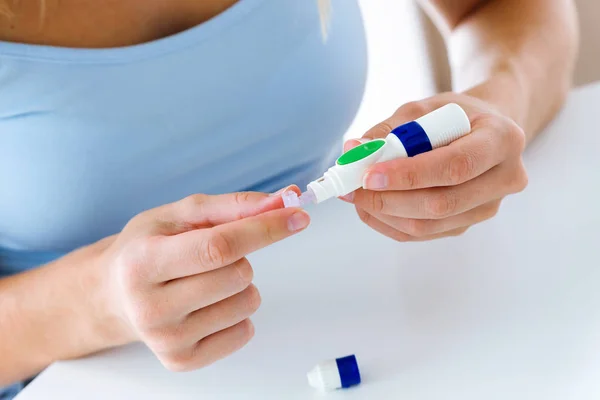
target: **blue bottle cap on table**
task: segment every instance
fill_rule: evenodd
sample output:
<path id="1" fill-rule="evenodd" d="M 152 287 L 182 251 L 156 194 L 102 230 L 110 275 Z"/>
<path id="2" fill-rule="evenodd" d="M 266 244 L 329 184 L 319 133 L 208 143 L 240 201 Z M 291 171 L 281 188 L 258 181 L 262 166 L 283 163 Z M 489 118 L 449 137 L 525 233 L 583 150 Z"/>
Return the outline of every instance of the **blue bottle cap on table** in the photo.
<path id="1" fill-rule="evenodd" d="M 361 384 L 361 376 L 357 360 L 354 354 L 348 356 L 339 358 L 332 360 L 328 360 L 320 363 L 309 372 L 307 376 L 310 385 L 318 389 L 327 391 L 332 390 L 347 388 Z"/>

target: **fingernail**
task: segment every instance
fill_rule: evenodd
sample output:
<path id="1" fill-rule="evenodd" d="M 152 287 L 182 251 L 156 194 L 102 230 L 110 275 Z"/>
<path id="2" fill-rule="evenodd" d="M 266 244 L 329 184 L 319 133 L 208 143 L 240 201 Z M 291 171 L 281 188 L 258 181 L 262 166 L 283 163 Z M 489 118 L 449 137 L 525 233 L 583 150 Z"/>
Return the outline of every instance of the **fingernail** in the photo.
<path id="1" fill-rule="evenodd" d="M 352 145 L 355 140 L 356 139 L 351 139 L 347 141 L 346 141 L 343 146 L 343 151 L 345 152 L 349 150 L 353 147 Z"/>
<path id="2" fill-rule="evenodd" d="M 343 147 L 345 152 L 346 151 L 350 150 L 350 149 L 365 143 L 371 141 L 371 139 L 363 138 L 353 138 L 355 139 L 350 139 L 345 142 Z"/>
<path id="3" fill-rule="evenodd" d="M 292 186 L 288 186 L 286 187 L 281 189 L 274 193 L 272 193 L 268 196 L 271 197 L 273 197 L 278 196 L 282 194 L 286 191 L 287 191 L 289 187 L 291 187 Z"/>
<path id="4" fill-rule="evenodd" d="M 307 227 L 310 221 L 310 218 L 307 213 L 303 212 L 304 211 L 300 211 L 295 213 L 289 218 L 288 223 L 288 227 L 289 231 L 294 232 L 301 230 Z"/>
<path id="5" fill-rule="evenodd" d="M 340 198 L 348 202 L 352 203 L 354 200 L 355 193 L 353 192 L 350 193 L 346 195 Z"/>
<path id="6" fill-rule="evenodd" d="M 384 174 L 375 172 L 377 173 L 367 173 L 364 178 L 363 187 L 366 189 L 371 189 L 376 190 L 385 189 L 388 185 L 388 177 Z"/>

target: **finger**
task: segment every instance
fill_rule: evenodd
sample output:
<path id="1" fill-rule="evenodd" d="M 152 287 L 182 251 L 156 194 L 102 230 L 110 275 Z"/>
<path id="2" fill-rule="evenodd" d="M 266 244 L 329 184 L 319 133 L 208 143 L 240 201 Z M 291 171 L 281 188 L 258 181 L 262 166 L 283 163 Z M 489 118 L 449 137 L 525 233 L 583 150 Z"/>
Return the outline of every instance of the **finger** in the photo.
<path id="1" fill-rule="evenodd" d="M 383 214 L 405 218 L 422 219 L 441 219 L 460 214 L 493 200 L 501 199 L 509 194 L 516 193 L 524 189 L 528 181 L 520 159 L 499 165 L 488 172 L 472 180 L 456 186 L 421 189 L 406 191 L 392 191 L 380 192 L 359 189 L 354 194 L 353 203 L 371 214 Z"/>
<path id="2" fill-rule="evenodd" d="M 241 192 L 236 193 L 213 196 L 202 195 L 192 196 L 188 199 L 187 205 L 185 200 L 178 205 L 182 208 L 178 210 L 185 221 L 195 226 L 199 225 L 204 226 L 215 226 L 226 223 L 243 219 L 252 216 L 283 207 L 283 201 L 280 195 L 271 196 L 265 193 L 251 192 Z M 299 189 L 292 185 L 289 189 L 300 193 Z"/>
<path id="3" fill-rule="evenodd" d="M 376 164 L 366 172 L 363 182 L 363 187 L 372 190 L 411 190 L 431 187 L 450 186 L 458 185 L 481 175 L 505 160 L 519 156 L 524 148 L 525 137 L 521 129 L 510 120 L 496 116 L 476 119 L 473 130 L 470 134 L 446 146 L 419 155 L 411 158 L 403 158 Z"/>
<path id="4" fill-rule="evenodd" d="M 429 99 L 429 101 L 410 102 L 405 104 L 396 110 L 390 117 L 368 130 L 363 137 L 365 139 L 369 139 L 384 138 L 394 129 L 404 124 L 415 120 L 425 115 L 450 102 L 450 98 L 448 101 L 444 101 L 443 96 L 438 96 L 437 99 Z"/>
<path id="5" fill-rule="evenodd" d="M 388 225 L 394 229 L 415 238 L 426 237 L 471 226 L 482 222 L 492 218 L 497 214 L 500 205 L 500 201 L 496 200 L 473 209 L 461 214 L 447 218 L 438 220 L 428 219 L 415 219 L 396 217 L 380 214 L 372 215 L 378 220 Z"/>
<path id="6" fill-rule="evenodd" d="M 346 152 L 359 145 L 363 143 L 362 142 L 361 139 L 350 139 L 344 143 L 344 152 Z"/>
<path id="7" fill-rule="evenodd" d="M 300 195 L 301 191 L 297 185 L 289 185 L 269 195 L 271 197 L 277 197 L 282 200 L 281 201 L 283 205 L 282 195 L 287 192 L 289 191 L 293 191 Z"/>
<path id="8" fill-rule="evenodd" d="M 198 310 L 191 314 L 183 323 L 183 328 L 189 330 L 193 335 L 195 332 L 195 341 L 228 328 L 250 317 L 257 311 L 261 303 L 261 297 L 259 291 L 254 285 L 251 285 L 243 291 L 218 303 L 212 305 Z"/>
<path id="9" fill-rule="evenodd" d="M 432 103 L 422 102 L 412 102 L 406 104 L 401 107 L 391 116 L 385 120 L 377 124 L 371 128 L 363 135 L 361 139 L 353 139 L 346 142 L 344 146 L 344 151 L 348 151 L 352 148 L 357 146 L 362 143 L 375 139 L 384 138 L 390 134 L 395 128 L 407 123 L 413 121 L 426 114 L 433 111 L 437 108 L 441 107 L 443 103 L 436 102 Z"/>
<path id="10" fill-rule="evenodd" d="M 310 223 L 310 218 L 305 211 L 294 208 L 288 208 L 271 211 L 255 216 L 205 229 L 189 231 L 175 236 L 164 237 L 156 241 L 156 249 L 152 251 L 155 265 L 155 276 L 147 277 L 152 281 L 162 282 L 174 279 L 206 272 L 234 263 L 249 254 L 255 251 L 275 243 L 303 230 Z"/>
<path id="11" fill-rule="evenodd" d="M 400 231 L 385 223 L 363 210 L 357 210 L 360 218 L 363 222 L 376 231 L 390 238 L 400 242 L 412 242 L 433 240 L 445 237 L 459 236 L 466 232 L 467 227 L 459 228 L 449 231 L 441 233 L 419 237 L 415 237 Z"/>
<path id="12" fill-rule="evenodd" d="M 166 302 L 171 303 L 173 316 L 183 316 L 197 310 L 219 302 L 234 295 L 240 293 L 250 286 L 254 275 L 253 270 L 249 262 L 246 258 L 242 259 L 225 267 L 204 273 L 173 280 L 165 284 L 159 292 Z"/>
<path id="13" fill-rule="evenodd" d="M 260 306 L 261 302 L 261 298 L 258 290 L 254 285 L 250 285 L 243 291 L 219 302 L 197 310 L 191 313 L 175 328 L 169 328 L 163 332 L 164 340 L 160 341 L 168 344 L 157 349 L 161 352 L 171 352 L 188 348 L 192 346 L 204 338 L 235 325 L 248 318 L 256 312 Z"/>
<path id="14" fill-rule="evenodd" d="M 220 195 L 211 195 L 197 194 L 189 196 L 177 202 L 165 205 L 141 214 L 135 220 L 143 223 L 152 234 L 173 235 L 195 229 L 214 226 L 256 215 L 283 207 L 283 201 L 280 195 L 272 195 L 256 192 L 239 192 Z M 300 194 L 298 186 L 290 186 L 285 190 L 292 190 Z"/>
<path id="15" fill-rule="evenodd" d="M 249 319 L 245 319 L 237 324 L 221 331 L 204 338 L 187 351 L 176 354 L 170 354 L 166 355 L 157 354 L 163 363 L 169 370 L 177 372 L 193 371 L 207 366 L 237 351 L 243 347 L 251 340 L 254 335 L 254 327 L 252 323 Z"/>

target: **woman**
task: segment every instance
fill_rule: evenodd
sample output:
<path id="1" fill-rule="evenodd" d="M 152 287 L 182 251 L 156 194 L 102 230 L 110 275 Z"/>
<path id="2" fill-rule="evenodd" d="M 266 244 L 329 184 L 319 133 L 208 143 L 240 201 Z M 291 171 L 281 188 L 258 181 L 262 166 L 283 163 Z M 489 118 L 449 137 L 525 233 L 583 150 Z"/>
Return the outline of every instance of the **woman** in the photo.
<path id="1" fill-rule="evenodd" d="M 74 358 L 134 341 L 144 341 L 169 370 L 199 369 L 237 350 L 251 339 L 254 330 L 249 319 L 261 302 L 246 255 L 305 229 L 310 219 L 302 210 L 282 208 L 280 196 L 264 194 L 293 183 L 304 185 L 328 167 L 339 153 L 340 141 L 361 100 L 366 72 L 366 50 L 359 8 L 354 0 L 332 0 L 333 13 L 324 42 L 320 27 L 329 2 L 320 0 L 321 16 L 314 0 L 109 1 L 43 0 L 1 1 L 5 15 L 0 22 L 0 255 L 0 383 L 8 399 L 26 380 L 56 360 Z M 520 158 L 524 147 L 557 112 L 568 90 L 577 46 L 577 26 L 573 3 L 567 0 L 428 0 L 421 3 L 447 37 L 456 91 L 406 105 L 364 135 L 369 138 L 386 135 L 391 128 L 449 102 L 461 104 L 474 124 L 472 134 L 448 147 L 418 157 L 379 164 L 365 176 L 364 188 L 344 198 L 355 204 L 360 217 L 374 229 L 397 240 L 425 240 L 457 234 L 495 214 L 503 197 L 526 187 L 526 175 Z"/>

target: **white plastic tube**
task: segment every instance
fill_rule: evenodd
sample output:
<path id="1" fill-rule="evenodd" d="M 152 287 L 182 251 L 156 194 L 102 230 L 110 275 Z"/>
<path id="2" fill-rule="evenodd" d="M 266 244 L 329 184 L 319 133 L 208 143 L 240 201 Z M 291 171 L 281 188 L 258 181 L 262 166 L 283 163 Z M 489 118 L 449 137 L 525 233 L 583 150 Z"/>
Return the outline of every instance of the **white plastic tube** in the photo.
<path id="1" fill-rule="evenodd" d="M 327 171 L 321 178 L 310 183 L 307 192 L 303 195 L 306 202 L 319 203 L 333 197 L 339 197 L 350 193 L 362 187 L 363 177 L 367 169 L 376 163 L 404 157 L 411 157 L 447 145 L 471 132 L 471 125 L 468 117 L 462 108 L 454 103 L 450 103 L 416 120 L 395 128 L 385 139 L 376 139 L 362 144 L 348 151 L 337 160 L 336 164 Z M 302 205 L 300 201 L 296 204 Z"/>

